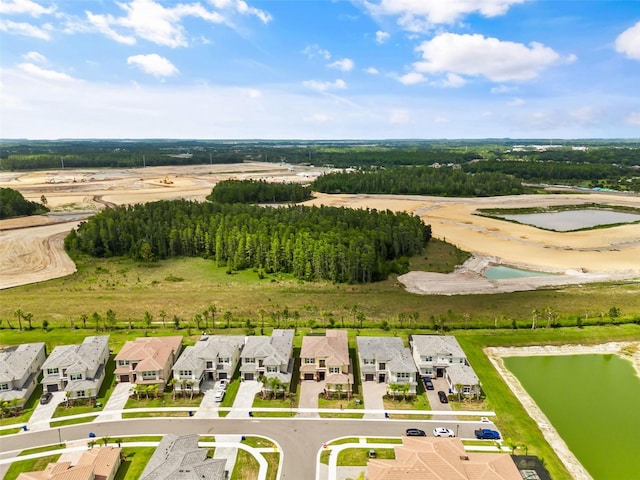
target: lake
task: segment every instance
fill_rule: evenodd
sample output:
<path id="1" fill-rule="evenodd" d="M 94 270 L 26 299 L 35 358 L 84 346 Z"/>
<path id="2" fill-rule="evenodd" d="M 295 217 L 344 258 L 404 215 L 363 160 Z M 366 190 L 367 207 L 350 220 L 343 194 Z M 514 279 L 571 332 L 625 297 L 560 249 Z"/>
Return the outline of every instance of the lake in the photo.
<path id="1" fill-rule="evenodd" d="M 540 272 L 518 269 L 500 265 L 488 267 L 484 272 L 485 279 L 493 280 L 528 277 L 545 276 L 552 276 L 552 273 Z"/>
<path id="2" fill-rule="evenodd" d="M 640 465 L 640 380 L 632 364 L 616 355 L 583 355 L 512 357 L 503 358 L 505 365 L 519 380 L 527 392 L 532 397 L 576 457 L 595 480 L 637 479 Z"/>
<path id="3" fill-rule="evenodd" d="M 601 209 L 586 209 L 582 210 L 568 210 L 556 212 L 525 214 L 511 214 L 499 215 L 502 218 L 545 229 L 559 231 L 570 231 L 585 228 L 590 228 L 598 226 L 628 223 L 640 221 L 640 214 L 623 212 Z"/>

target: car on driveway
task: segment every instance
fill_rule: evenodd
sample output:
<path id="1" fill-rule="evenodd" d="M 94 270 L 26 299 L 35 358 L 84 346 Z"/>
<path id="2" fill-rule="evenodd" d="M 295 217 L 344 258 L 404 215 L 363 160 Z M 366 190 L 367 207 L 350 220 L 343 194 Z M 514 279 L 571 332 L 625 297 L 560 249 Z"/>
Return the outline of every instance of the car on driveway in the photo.
<path id="1" fill-rule="evenodd" d="M 214 395 L 214 398 L 215 402 L 222 402 L 223 399 L 225 395 L 225 390 L 217 390 Z"/>
<path id="2" fill-rule="evenodd" d="M 49 403 L 53 396 L 54 395 L 50 392 L 44 392 L 40 398 L 40 404 L 44 405 Z"/>
<path id="3" fill-rule="evenodd" d="M 455 433 L 450 429 L 442 427 L 436 427 L 438 428 L 434 428 L 433 433 L 435 437 L 455 437 Z"/>
<path id="4" fill-rule="evenodd" d="M 427 377 L 423 377 L 423 382 L 425 386 L 426 390 L 434 390 L 434 386 L 432 381 L 431 378 Z"/>
<path id="5" fill-rule="evenodd" d="M 406 435 L 409 436 L 419 436 L 424 437 L 426 436 L 426 432 L 423 430 L 415 428 L 410 428 L 406 430 Z"/>
<path id="6" fill-rule="evenodd" d="M 226 379 L 220 379 L 218 385 L 219 385 L 219 389 L 223 390 L 227 390 L 226 389 L 228 385 L 228 380 Z"/>
<path id="7" fill-rule="evenodd" d="M 438 391 L 438 396 L 441 403 L 448 403 L 448 401 L 446 393 L 443 391 Z"/>
<path id="8" fill-rule="evenodd" d="M 500 439 L 500 435 L 498 431 L 489 429 L 478 429 L 474 431 L 474 432 L 477 439 L 493 439 L 497 440 Z"/>

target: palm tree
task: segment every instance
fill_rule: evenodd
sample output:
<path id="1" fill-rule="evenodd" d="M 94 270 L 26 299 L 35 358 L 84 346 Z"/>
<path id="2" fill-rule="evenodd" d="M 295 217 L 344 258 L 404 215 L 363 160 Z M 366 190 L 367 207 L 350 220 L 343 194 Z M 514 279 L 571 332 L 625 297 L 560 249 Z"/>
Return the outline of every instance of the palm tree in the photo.
<path id="1" fill-rule="evenodd" d="M 14 313 L 14 315 L 17 319 L 19 323 L 19 330 L 22 331 L 22 324 L 21 322 L 23 317 L 23 313 L 21 309 L 17 309 Z"/>
<path id="2" fill-rule="evenodd" d="M 208 309 L 210 313 L 212 322 L 212 329 L 216 328 L 215 327 L 215 317 L 217 310 L 217 309 L 216 305 L 210 304 L 212 305 L 209 305 Z"/>
<path id="3" fill-rule="evenodd" d="M 396 393 L 399 391 L 400 387 L 399 384 L 395 383 L 391 383 L 388 386 L 388 388 L 392 393 L 394 401 L 396 397 Z"/>
<path id="4" fill-rule="evenodd" d="M 532 326 L 531 328 L 532 330 L 537 328 L 537 322 L 540 311 L 540 310 L 536 308 L 532 310 Z"/>
<path id="5" fill-rule="evenodd" d="M 175 396 L 176 392 L 175 386 L 177 382 L 177 379 L 174 377 L 172 377 L 167 384 L 167 388 L 168 387 L 172 389 L 172 399 L 175 400 Z"/>
<path id="6" fill-rule="evenodd" d="M 407 383 L 403 383 L 399 385 L 399 390 L 402 392 L 403 396 L 403 400 L 407 401 L 406 400 L 406 398 L 410 388 L 410 385 Z"/>
<path id="7" fill-rule="evenodd" d="M 151 326 L 153 320 L 153 316 L 150 312 L 145 310 L 144 314 L 145 334 L 146 336 L 148 332 L 148 330 Z"/>
<path id="8" fill-rule="evenodd" d="M 277 395 L 277 390 L 281 387 L 282 383 L 280 379 L 279 378 L 274 376 L 274 377 L 269 378 L 268 383 L 272 391 L 272 396 L 275 398 Z"/>
<path id="9" fill-rule="evenodd" d="M 200 332 L 201 328 L 202 315 L 199 313 L 198 313 L 194 315 L 194 320 L 196 323 L 197 328 Z"/>
<path id="10" fill-rule="evenodd" d="M 165 322 L 165 321 L 167 314 L 164 310 L 160 310 L 159 315 L 161 317 L 163 326 L 163 330 L 166 327 Z"/>
<path id="11" fill-rule="evenodd" d="M 31 330 L 33 329 L 32 324 L 32 322 L 33 314 L 29 312 L 24 314 L 23 315 L 24 319 L 27 320 L 28 324 L 28 329 Z"/>
<path id="12" fill-rule="evenodd" d="M 82 314 L 81 314 L 80 318 L 82 322 L 83 326 L 83 328 L 86 328 L 86 323 L 88 319 L 88 315 L 84 313 Z"/>
<path id="13" fill-rule="evenodd" d="M 334 388 L 335 388 L 336 393 L 338 394 L 338 398 L 341 398 L 342 392 L 344 388 L 345 387 L 341 384 L 335 384 Z"/>
<path id="14" fill-rule="evenodd" d="M 462 384 L 458 383 L 454 385 L 454 387 L 458 396 L 458 401 L 462 400 L 461 399 L 462 393 L 464 387 Z"/>
<path id="15" fill-rule="evenodd" d="M 227 328 L 230 328 L 230 321 L 232 317 L 232 313 L 229 311 L 225 311 L 224 316 L 226 323 Z"/>

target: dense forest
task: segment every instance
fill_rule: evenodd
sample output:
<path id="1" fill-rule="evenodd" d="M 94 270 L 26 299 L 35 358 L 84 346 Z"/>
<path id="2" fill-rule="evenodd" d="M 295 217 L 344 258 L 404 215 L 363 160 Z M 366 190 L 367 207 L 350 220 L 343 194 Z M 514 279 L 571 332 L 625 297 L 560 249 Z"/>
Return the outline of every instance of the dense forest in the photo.
<path id="1" fill-rule="evenodd" d="M 421 253 L 431 235 L 431 229 L 418 218 L 405 213 L 371 210 L 355 210 L 346 208 L 294 206 L 279 208 L 237 204 L 201 203 L 180 200 L 157 202 L 105 210 L 83 223 L 64 240 L 67 250 L 77 249 L 93 256 L 102 257 L 127 255 L 145 261 L 178 256 L 200 256 L 216 260 L 218 265 L 227 266 L 229 271 L 251 268 L 268 273 L 276 272 L 291 273 L 298 279 L 354 283 L 378 281 L 386 278 L 390 272 L 404 273 L 408 267 L 408 257 Z"/>
<path id="2" fill-rule="evenodd" d="M 521 182 L 514 177 L 499 173 L 490 173 L 468 174 L 459 169 L 447 168 L 419 167 L 396 167 L 394 168 L 371 171 L 339 172 L 323 175 L 314 181 L 312 188 L 317 191 L 327 193 L 405 194 L 449 196 L 483 196 L 520 194 L 524 192 Z"/>
<path id="3" fill-rule="evenodd" d="M 222 203 L 255 203 L 259 204 L 278 203 L 295 203 L 307 200 L 312 198 L 312 192 L 310 188 L 299 184 L 289 183 L 272 183 L 261 180 L 225 180 L 216 184 L 207 200 Z"/>
<path id="4" fill-rule="evenodd" d="M 44 214 L 50 210 L 43 205 L 36 202 L 26 200 L 20 192 L 10 188 L 0 188 L 0 219 L 40 214 Z"/>

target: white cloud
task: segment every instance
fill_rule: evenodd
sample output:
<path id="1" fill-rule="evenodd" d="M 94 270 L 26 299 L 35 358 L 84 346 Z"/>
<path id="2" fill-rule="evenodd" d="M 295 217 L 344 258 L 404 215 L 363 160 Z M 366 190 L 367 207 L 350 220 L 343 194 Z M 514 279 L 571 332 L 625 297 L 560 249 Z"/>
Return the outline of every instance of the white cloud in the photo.
<path id="1" fill-rule="evenodd" d="M 342 58 L 344 59 L 336 60 L 335 62 L 328 64 L 328 67 L 337 69 L 343 71 L 347 72 L 352 70 L 354 67 L 354 61 L 348 58 Z"/>
<path id="2" fill-rule="evenodd" d="M 76 79 L 64 73 L 42 68 L 32 63 L 23 63 L 18 65 L 19 69 L 33 77 L 45 80 L 52 81 L 59 81 L 66 82 L 75 81 Z"/>
<path id="3" fill-rule="evenodd" d="M 25 54 L 22 55 L 23 59 L 24 59 L 30 62 L 39 63 L 46 63 L 46 57 L 43 55 L 39 53 L 34 51 L 30 51 Z"/>
<path id="4" fill-rule="evenodd" d="M 499 82 L 530 79 L 536 77 L 541 71 L 559 60 L 561 56 L 553 50 L 535 41 L 528 46 L 523 44 L 505 41 L 480 35 L 444 33 L 422 43 L 416 50 L 422 54 L 423 60 L 414 64 L 414 68 L 419 72 L 431 73 L 438 72 L 447 72 L 475 76 L 483 76 L 492 81 Z"/>
<path id="5" fill-rule="evenodd" d="M 390 112 L 389 119 L 389 123 L 393 125 L 405 125 L 411 123 L 411 115 L 409 111 L 405 109 L 395 109 Z"/>
<path id="6" fill-rule="evenodd" d="M 517 88 L 513 86 L 502 85 L 498 85 L 500 86 L 492 87 L 490 91 L 493 94 L 502 94 L 511 93 L 517 90 Z"/>
<path id="7" fill-rule="evenodd" d="M 345 81 L 341 79 L 337 79 L 333 82 L 325 82 L 313 80 L 304 81 L 303 84 L 305 87 L 322 92 L 330 90 L 337 90 L 346 89 L 347 85 Z"/>
<path id="8" fill-rule="evenodd" d="M 140 55 L 130 56 L 127 60 L 127 64 L 136 66 L 146 73 L 159 77 L 164 77 L 173 75 L 178 73 L 178 69 L 167 59 L 157 54 L 150 54 L 146 55 Z"/>
<path id="9" fill-rule="evenodd" d="M 640 127 L 640 111 L 636 112 L 633 112 L 629 113 L 625 119 L 625 123 L 629 124 L 630 125 L 639 125 Z"/>
<path id="10" fill-rule="evenodd" d="M 640 21 L 633 26 L 626 30 L 617 37 L 615 44 L 616 51 L 623 54 L 632 59 L 640 61 Z"/>
<path id="11" fill-rule="evenodd" d="M 600 112 L 596 108 L 589 106 L 585 106 L 572 110 L 569 113 L 570 117 L 580 123 L 590 123 L 599 116 Z"/>
<path id="12" fill-rule="evenodd" d="M 320 48 L 316 43 L 311 45 L 307 45 L 302 52 L 307 58 L 312 59 L 318 57 L 328 60 L 331 58 L 331 54 L 328 50 Z"/>
<path id="13" fill-rule="evenodd" d="M 458 88 L 463 86 L 468 82 L 464 78 L 456 74 L 452 73 L 448 73 L 445 78 L 434 84 L 437 86 L 448 88 Z"/>
<path id="14" fill-rule="evenodd" d="M 24 22 L 15 22 L 8 20 L 0 20 L 0 31 L 2 31 L 9 34 L 26 36 L 46 40 L 50 40 L 51 37 L 49 33 L 46 29 Z"/>
<path id="15" fill-rule="evenodd" d="M 45 7 L 31 0 L 0 0 L 0 14 L 4 14 L 8 15 L 15 14 L 25 14 L 34 17 L 38 17 L 42 15 L 52 14 L 56 10 L 56 6 Z"/>
<path id="16" fill-rule="evenodd" d="M 249 98 L 250 98 L 254 99 L 259 98 L 262 96 L 262 92 L 260 90 L 253 88 L 247 88 L 249 89 L 245 89 L 245 95 Z"/>
<path id="17" fill-rule="evenodd" d="M 364 71 L 364 72 L 371 75 L 377 75 L 380 73 L 378 69 L 374 67 L 368 67 L 362 70 Z"/>
<path id="18" fill-rule="evenodd" d="M 523 3 L 528 0 L 365 0 L 364 3 L 369 12 L 375 16 L 398 16 L 398 24 L 408 31 L 415 32 L 422 32 L 439 24 L 451 24 L 470 14 L 478 14 L 488 17 L 492 17 L 505 14 L 511 6 Z"/>
<path id="19" fill-rule="evenodd" d="M 402 84 L 407 85 L 412 85 L 424 82 L 428 79 L 423 74 L 416 72 L 410 72 L 397 78 Z"/>
<path id="20" fill-rule="evenodd" d="M 517 107 L 522 106 L 526 104 L 526 102 L 524 99 L 516 97 L 507 103 L 507 106 L 512 107 Z"/>
<path id="21" fill-rule="evenodd" d="M 377 31 L 375 35 L 376 35 L 376 43 L 381 44 L 385 43 L 390 37 L 390 34 L 386 32 L 382 31 Z"/>
<path id="22" fill-rule="evenodd" d="M 126 15 L 117 17 L 112 15 L 95 14 L 89 11 L 86 12 L 87 19 L 96 30 L 121 43 L 132 44 L 139 38 L 161 45 L 174 48 L 187 46 L 189 42 L 182 21 L 188 17 L 193 17 L 215 24 L 222 24 L 233 25 L 230 18 L 233 14 L 254 15 L 266 24 L 271 18 L 269 14 L 261 10 L 251 7 L 245 2 L 241 0 L 227 1 L 212 1 L 211 3 L 223 13 L 207 9 L 199 3 L 180 3 L 167 7 L 155 0 L 132 0 L 127 3 L 117 3 L 124 11 Z"/>

